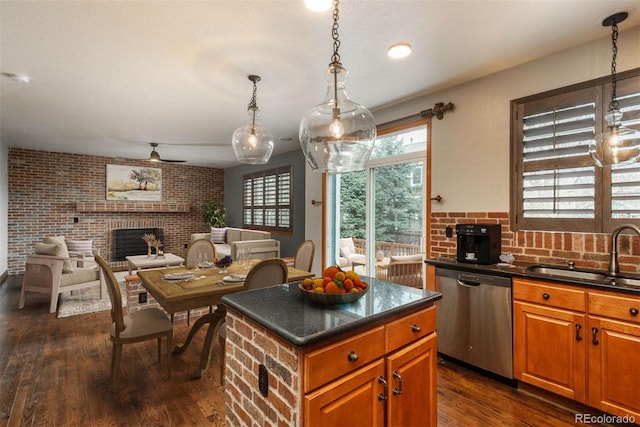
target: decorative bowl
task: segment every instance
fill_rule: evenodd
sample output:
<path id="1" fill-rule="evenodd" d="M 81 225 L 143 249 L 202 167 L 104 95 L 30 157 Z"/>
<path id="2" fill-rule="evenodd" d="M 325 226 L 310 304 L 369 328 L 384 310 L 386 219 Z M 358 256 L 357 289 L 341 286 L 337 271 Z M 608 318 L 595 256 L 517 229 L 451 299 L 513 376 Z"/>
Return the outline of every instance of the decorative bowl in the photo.
<path id="1" fill-rule="evenodd" d="M 305 298 L 316 303 L 329 305 L 334 304 L 338 304 L 353 303 L 365 295 L 369 291 L 369 286 L 363 290 L 358 292 L 353 292 L 341 294 L 325 293 L 320 293 L 311 291 L 304 289 L 303 283 L 299 283 L 298 286 Z"/>

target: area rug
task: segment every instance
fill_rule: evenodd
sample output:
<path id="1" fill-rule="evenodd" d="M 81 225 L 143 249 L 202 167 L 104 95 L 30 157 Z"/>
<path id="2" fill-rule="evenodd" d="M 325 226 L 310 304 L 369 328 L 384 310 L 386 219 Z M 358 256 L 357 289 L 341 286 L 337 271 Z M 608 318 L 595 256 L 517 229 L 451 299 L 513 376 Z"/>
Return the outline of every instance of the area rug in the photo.
<path id="1" fill-rule="evenodd" d="M 105 294 L 103 299 L 100 299 L 100 288 L 98 286 L 90 288 L 74 291 L 73 295 L 69 292 L 61 293 L 58 305 L 58 318 L 68 317 L 108 310 L 111 310 L 111 303 L 108 294 Z M 126 305 L 126 289 L 124 277 L 129 272 L 116 272 L 115 275 L 121 290 L 123 308 Z"/>

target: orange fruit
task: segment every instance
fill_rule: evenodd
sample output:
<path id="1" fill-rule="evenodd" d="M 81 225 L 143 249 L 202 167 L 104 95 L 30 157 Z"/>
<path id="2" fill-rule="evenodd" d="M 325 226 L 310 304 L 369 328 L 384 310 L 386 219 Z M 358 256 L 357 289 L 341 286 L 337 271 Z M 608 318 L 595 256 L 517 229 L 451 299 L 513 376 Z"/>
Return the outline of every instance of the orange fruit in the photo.
<path id="1" fill-rule="evenodd" d="M 354 271 L 348 271 L 345 273 L 345 277 L 346 279 L 350 279 L 352 280 L 356 278 L 359 278 L 359 274 Z"/>
<path id="2" fill-rule="evenodd" d="M 312 282 L 311 278 L 305 278 L 303 281 L 303 287 L 308 290 L 313 288 L 313 280 Z"/>
<path id="3" fill-rule="evenodd" d="M 366 284 L 368 283 L 362 282 L 362 286 L 361 284 L 363 290 L 366 289 L 367 289 L 368 285 Z"/>
<path id="4" fill-rule="evenodd" d="M 356 293 L 360 291 L 357 287 L 354 287 L 348 292 L 352 293 Z"/>
<path id="5" fill-rule="evenodd" d="M 334 266 L 329 266 L 324 270 L 323 275 L 325 277 L 335 278 L 336 273 L 338 273 L 338 267 Z"/>
<path id="6" fill-rule="evenodd" d="M 323 288 L 324 284 L 324 282 L 322 278 L 317 278 L 313 280 L 313 288 L 319 288 L 317 287 Z"/>
<path id="7" fill-rule="evenodd" d="M 343 283 L 345 290 L 345 291 L 350 292 L 354 287 L 355 286 L 352 280 L 350 279 L 345 279 Z"/>
<path id="8" fill-rule="evenodd" d="M 335 293 L 335 294 L 339 293 L 343 293 L 343 291 L 337 286 L 335 282 L 332 281 L 327 284 L 326 284 L 324 289 L 325 293 Z"/>
<path id="9" fill-rule="evenodd" d="M 319 293 L 323 293 L 325 292 L 323 287 L 321 286 L 319 287 L 315 287 L 313 290 L 314 292 Z"/>
<path id="10" fill-rule="evenodd" d="M 339 271 L 335 274 L 334 279 L 340 281 L 342 281 L 341 282 L 345 280 L 345 273 L 341 271 Z"/>

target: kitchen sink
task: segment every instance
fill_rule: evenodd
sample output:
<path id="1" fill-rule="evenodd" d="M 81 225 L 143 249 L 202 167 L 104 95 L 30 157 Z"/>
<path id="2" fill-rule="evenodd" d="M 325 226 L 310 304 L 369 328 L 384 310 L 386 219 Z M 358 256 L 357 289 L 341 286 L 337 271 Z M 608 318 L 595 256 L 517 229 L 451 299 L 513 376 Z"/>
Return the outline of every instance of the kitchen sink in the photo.
<path id="1" fill-rule="evenodd" d="M 640 288 L 640 279 L 627 278 L 623 277 L 608 277 L 607 279 L 607 283 L 611 285 L 626 286 L 636 287 Z"/>
<path id="2" fill-rule="evenodd" d="M 636 278 L 610 276 L 604 273 L 551 266 L 537 265 L 527 267 L 526 271 L 532 273 L 554 277 L 561 277 L 579 280 L 583 280 L 616 286 L 629 287 L 635 287 L 640 288 L 640 279 Z"/>
<path id="3" fill-rule="evenodd" d="M 563 277 L 581 280 L 585 280 L 603 282 L 610 278 L 606 274 L 572 269 L 566 269 L 558 267 L 544 266 L 535 265 L 535 266 L 528 267 L 526 271 L 528 272 L 546 275 Z"/>

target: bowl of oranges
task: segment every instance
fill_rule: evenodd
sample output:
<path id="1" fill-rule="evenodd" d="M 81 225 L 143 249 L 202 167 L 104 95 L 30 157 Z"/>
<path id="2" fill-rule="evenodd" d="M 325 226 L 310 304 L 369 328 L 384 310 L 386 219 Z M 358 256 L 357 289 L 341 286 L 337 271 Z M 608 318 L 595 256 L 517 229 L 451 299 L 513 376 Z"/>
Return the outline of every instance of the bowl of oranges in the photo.
<path id="1" fill-rule="evenodd" d="M 322 304 L 338 304 L 351 303 L 359 299 L 367 293 L 369 287 L 367 283 L 363 282 L 358 274 L 353 271 L 344 271 L 338 266 L 330 266 L 325 269 L 322 278 L 308 278 L 303 280 L 298 286 L 301 291 L 306 298 L 311 301 Z"/>

